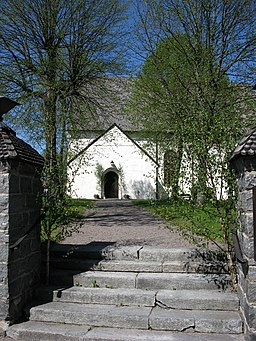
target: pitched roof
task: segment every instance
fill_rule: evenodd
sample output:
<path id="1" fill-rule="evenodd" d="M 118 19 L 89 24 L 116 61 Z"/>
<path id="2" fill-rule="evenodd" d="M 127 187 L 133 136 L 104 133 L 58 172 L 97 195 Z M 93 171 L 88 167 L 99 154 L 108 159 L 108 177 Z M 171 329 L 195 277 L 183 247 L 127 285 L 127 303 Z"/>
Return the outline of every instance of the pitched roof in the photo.
<path id="1" fill-rule="evenodd" d="M 0 122 L 0 160 L 16 159 L 32 164 L 36 165 L 43 166 L 44 162 L 44 158 L 34 149 L 30 145 L 26 143 L 22 140 L 16 137 L 16 133 L 2 122 Z"/>
<path id="2" fill-rule="evenodd" d="M 240 156 L 255 156 L 256 154 L 256 127 L 255 127 L 248 131 L 248 132 L 240 141 L 237 146 L 234 150 L 232 154 L 231 159 L 232 160 Z"/>
<path id="3" fill-rule="evenodd" d="M 82 111 L 88 115 L 89 119 L 86 120 L 85 127 L 81 124 L 80 130 L 93 131 L 104 131 L 114 124 L 117 124 L 123 131 L 134 131 L 141 130 L 137 127 L 135 127 L 133 122 L 129 117 L 130 115 L 126 108 L 129 99 L 133 91 L 134 79 L 130 77 L 123 77 L 107 76 L 105 77 L 101 77 L 93 80 L 93 82 L 88 83 L 86 89 L 84 90 L 89 103 L 87 107 L 83 107 Z"/>

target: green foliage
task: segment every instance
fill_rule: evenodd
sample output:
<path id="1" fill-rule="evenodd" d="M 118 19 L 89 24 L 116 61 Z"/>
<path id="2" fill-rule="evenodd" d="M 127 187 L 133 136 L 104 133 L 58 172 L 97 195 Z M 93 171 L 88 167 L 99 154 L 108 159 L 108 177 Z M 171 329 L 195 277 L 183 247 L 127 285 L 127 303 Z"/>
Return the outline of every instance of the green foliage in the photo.
<path id="1" fill-rule="evenodd" d="M 220 218 L 216 211 L 216 208 L 213 203 L 208 202 L 201 205 L 195 204 L 193 201 L 181 199 L 177 199 L 168 201 L 144 200 L 132 200 L 136 204 L 145 207 L 155 214 L 160 216 L 170 224 L 168 228 L 180 231 L 183 237 L 200 245 L 206 245 L 210 241 L 218 245 L 222 248 L 225 240 L 220 221 Z M 221 203 L 221 209 L 223 212 L 225 204 Z"/>
<path id="2" fill-rule="evenodd" d="M 241 89 L 231 83 L 225 73 L 219 71 L 208 48 L 202 44 L 198 48 L 196 39 L 187 34 L 182 34 L 174 32 L 171 36 L 160 41 L 144 63 L 141 73 L 135 84 L 135 93 L 132 98 L 130 105 L 134 113 L 134 118 L 142 124 L 146 130 L 155 131 L 157 142 L 164 151 L 170 149 L 175 156 L 173 160 L 173 178 L 172 195 L 177 196 L 179 191 L 178 184 L 178 179 L 182 177 L 184 182 L 192 182 L 191 178 L 201 178 L 201 190 L 206 191 L 211 174 L 217 174 L 221 178 L 219 183 L 227 182 L 226 176 L 227 162 L 230 152 L 234 148 L 237 138 L 243 131 L 242 123 L 241 98 Z M 181 160 L 185 154 L 187 162 L 186 167 L 192 169 L 192 175 L 182 164 Z M 162 131 L 162 138 L 158 132 Z M 210 186 L 213 187 L 212 178 Z"/>
<path id="3" fill-rule="evenodd" d="M 124 15 L 126 8 L 125 4 L 115 0 L 99 0 L 95 1 L 79 0 L 19 0 L 5 0 L 1 3 L 0 22 L 0 79 L 3 84 L 0 88 L 6 91 L 5 95 L 13 97 L 22 104 L 19 111 L 15 111 L 16 117 L 12 117 L 12 122 L 17 122 L 18 128 L 22 127 L 32 141 L 35 137 L 41 142 L 41 146 L 44 151 L 45 163 L 43 175 L 44 190 L 43 203 L 43 212 L 45 216 L 43 223 L 43 229 L 45 236 L 48 240 L 47 253 L 47 278 L 49 278 L 49 262 L 50 242 L 58 228 L 67 216 L 65 195 L 67 187 L 67 174 L 68 130 L 79 130 L 88 122 L 91 112 L 96 112 L 97 102 L 97 87 L 92 85 L 99 76 L 103 76 L 108 72 L 112 73 L 121 67 L 120 55 L 122 48 L 119 43 L 123 32 L 119 24 L 124 20 Z"/>
<path id="4" fill-rule="evenodd" d="M 95 279 L 91 281 L 91 286 L 94 288 L 99 288 L 99 286 L 96 280 Z"/>
<path id="5" fill-rule="evenodd" d="M 119 175 L 119 179 L 121 187 L 121 197 L 127 193 L 127 186 L 125 181 L 125 177 L 123 168 L 120 164 L 117 169 L 118 175 Z"/>
<path id="6" fill-rule="evenodd" d="M 48 238 L 52 241 L 56 242 L 61 240 L 69 234 L 73 232 L 71 228 L 70 229 L 70 224 L 74 223 L 83 218 L 87 210 L 93 208 L 94 204 L 94 200 L 82 199 L 73 199 L 69 197 L 65 197 L 65 201 L 63 201 L 57 206 L 53 209 L 59 208 L 58 209 L 55 216 L 56 218 L 54 223 L 49 228 L 48 222 L 50 218 L 48 212 L 45 212 L 45 218 L 42 222 L 41 239 L 43 241 L 47 240 Z"/>
<path id="7" fill-rule="evenodd" d="M 212 236 L 215 240 L 221 236 L 231 272 L 233 271 L 232 248 L 230 237 L 236 221 L 235 215 L 236 191 L 235 177 L 229 166 L 229 156 L 247 127 L 255 124 L 255 120 L 250 113 L 255 106 L 255 101 L 249 86 L 233 83 L 228 76 L 232 75 L 241 80 L 248 79 L 252 76 L 248 72 L 255 63 L 255 22 L 256 6 L 253 0 L 230 1 L 176 0 L 159 0 L 149 1 L 145 0 L 139 8 L 140 36 L 144 38 L 143 46 L 146 50 L 146 59 L 136 85 L 132 105 L 137 119 L 148 129 L 155 127 L 157 136 L 157 129 L 172 134 L 173 149 L 177 152 L 180 167 L 178 171 L 179 183 L 178 191 L 172 186 L 172 197 L 179 195 L 190 193 L 194 202 L 212 206 L 218 219 L 220 229 L 213 229 L 217 234 Z M 211 224 L 208 229 L 199 221 L 207 219 L 198 211 L 196 206 L 192 209 L 186 204 L 173 205 L 178 213 L 182 207 L 182 222 L 191 221 L 191 211 L 198 213 L 193 218 L 191 232 L 205 234 L 208 239 Z M 170 211 L 161 210 L 161 212 L 169 217 Z"/>
<path id="8" fill-rule="evenodd" d="M 97 188 L 100 193 L 100 197 L 102 194 L 102 188 L 104 180 L 104 170 L 103 166 L 99 163 L 97 163 L 96 166 L 95 171 L 95 175 L 97 179 Z M 124 172 L 122 167 L 120 164 L 119 166 L 115 168 L 115 170 L 119 176 L 119 180 L 121 188 L 121 198 L 127 191 L 127 186 L 125 180 Z"/>
<path id="9" fill-rule="evenodd" d="M 67 184 L 67 177 L 66 170 L 67 166 L 68 130 L 81 130 L 93 117 L 98 105 L 99 88 L 107 88 L 97 82 L 99 77 L 120 69 L 122 64 L 120 58 L 123 47 L 119 44 L 123 33 L 120 25 L 125 18 L 126 5 L 116 0 L 100 0 L 96 1 L 72 0 L 22 0 L 18 2 L 14 0 L 4 0 L 1 5 L 0 22 L 0 69 L 1 89 L 6 90 L 5 94 L 15 98 L 22 104 L 11 118 L 12 123 L 23 129 L 30 141 L 40 141 L 45 156 L 44 179 L 45 194 L 48 198 L 43 200 L 48 216 L 53 215 L 50 219 L 55 223 L 56 213 L 59 209 L 60 201 L 65 193 Z M 56 210 L 52 213 L 52 207 L 56 202 Z"/>
<path id="10" fill-rule="evenodd" d="M 96 164 L 95 175 L 97 179 L 97 188 L 100 194 L 101 197 L 102 188 L 102 184 L 103 180 L 104 170 L 103 166 L 99 163 Z"/>

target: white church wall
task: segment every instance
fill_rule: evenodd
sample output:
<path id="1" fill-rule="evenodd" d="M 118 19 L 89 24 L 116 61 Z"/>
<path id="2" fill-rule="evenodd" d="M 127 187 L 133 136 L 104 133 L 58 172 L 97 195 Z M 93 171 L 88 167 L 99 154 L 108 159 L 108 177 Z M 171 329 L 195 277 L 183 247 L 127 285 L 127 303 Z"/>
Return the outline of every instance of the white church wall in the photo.
<path id="1" fill-rule="evenodd" d="M 228 167 L 224 159 L 224 154 L 219 151 L 215 148 L 211 148 L 208 152 L 212 161 L 208 164 L 207 175 L 206 173 L 207 180 L 206 184 L 209 188 L 213 190 L 214 196 L 219 200 L 226 200 L 228 196 L 228 187 L 227 183 L 223 179 L 225 167 Z M 179 186 L 181 194 L 190 196 L 192 185 L 198 182 L 202 181 L 198 172 L 200 166 L 198 162 L 192 160 L 190 156 L 184 151 L 182 158 L 181 167 L 181 175 L 179 181 Z"/>
<path id="2" fill-rule="evenodd" d="M 75 160 L 71 164 L 69 175 L 71 182 L 70 192 L 72 197 L 93 199 L 97 195 L 102 198 L 105 195 L 98 175 L 96 177 L 97 169 L 101 169 L 101 171 L 112 170 L 118 174 L 119 178 L 119 186 L 118 197 L 121 198 L 127 195 L 132 198 L 138 198 L 143 199 L 155 197 L 156 163 L 119 129 L 115 126 L 92 144 Z M 76 151 L 81 150 L 87 146 L 91 141 L 91 139 L 84 139 L 75 141 L 70 148 Z"/>

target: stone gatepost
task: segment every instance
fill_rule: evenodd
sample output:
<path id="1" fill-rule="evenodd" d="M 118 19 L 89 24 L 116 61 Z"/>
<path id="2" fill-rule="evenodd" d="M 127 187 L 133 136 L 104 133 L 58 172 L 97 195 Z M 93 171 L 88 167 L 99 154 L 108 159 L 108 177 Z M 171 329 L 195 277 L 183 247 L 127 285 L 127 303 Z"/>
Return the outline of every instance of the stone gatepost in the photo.
<path id="1" fill-rule="evenodd" d="M 233 153 L 231 160 L 231 165 L 236 171 L 238 180 L 237 181 L 239 193 L 238 204 L 238 210 L 240 225 L 238 230 L 235 250 L 238 262 L 238 292 L 240 300 L 241 310 L 242 316 L 244 320 L 245 330 L 245 340 L 256 340 L 256 237 L 255 233 L 256 229 L 256 128 L 248 133 L 240 142 Z"/>
<path id="2" fill-rule="evenodd" d="M 34 289 L 39 285 L 40 277 L 40 232 L 41 184 L 40 175 L 45 160 L 30 146 L 16 136 L 15 132 L 5 125 L 1 119 L 0 124 L 0 319 L 2 325 L 19 320 L 22 316 L 24 307 L 32 298 Z"/>

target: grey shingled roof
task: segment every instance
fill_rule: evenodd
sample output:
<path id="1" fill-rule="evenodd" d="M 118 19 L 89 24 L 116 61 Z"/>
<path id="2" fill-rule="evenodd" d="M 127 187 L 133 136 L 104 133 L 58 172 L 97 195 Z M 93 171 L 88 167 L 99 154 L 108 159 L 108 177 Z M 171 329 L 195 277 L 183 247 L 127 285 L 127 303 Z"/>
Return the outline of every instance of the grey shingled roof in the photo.
<path id="1" fill-rule="evenodd" d="M 86 122 L 84 127 L 82 123 L 80 127 L 82 130 L 93 131 L 104 131 L 114 124 L 118 125 L 123 131 L 132 131 L 141 130 L 141 127 L 135 126 L 130 117 L 130 114 L 127 110 L 127 105 L 133 91 L 134 79 L 130 77 L 125 77 L 107 76 L 105 77 L 100 77 L 87 84 L 86 88 L 84 91 L 93 105 L 90 113 L 87 108 L 83 108 L 83 110 L 91 119 Z"/>
<path id="2" fill-rule="evenodd" d="M 256 127 L 254 127 L 242 138 L 235 149 L 232 154 L 231 160 L 236 158 L 240 156 L 255 156 L 256 154 Z"/>
<path id="3" fill-rule="evenodd" d="M 36 165 L 43 166 L 44 162 L 44 158 L 34 149 L 30 145 L 26 143 L 22 140 L 18 138 L 13 130 L 12 130 L 2 122 L 0 122 L 0 160 L 16 159 L 28 163 Z"/>

